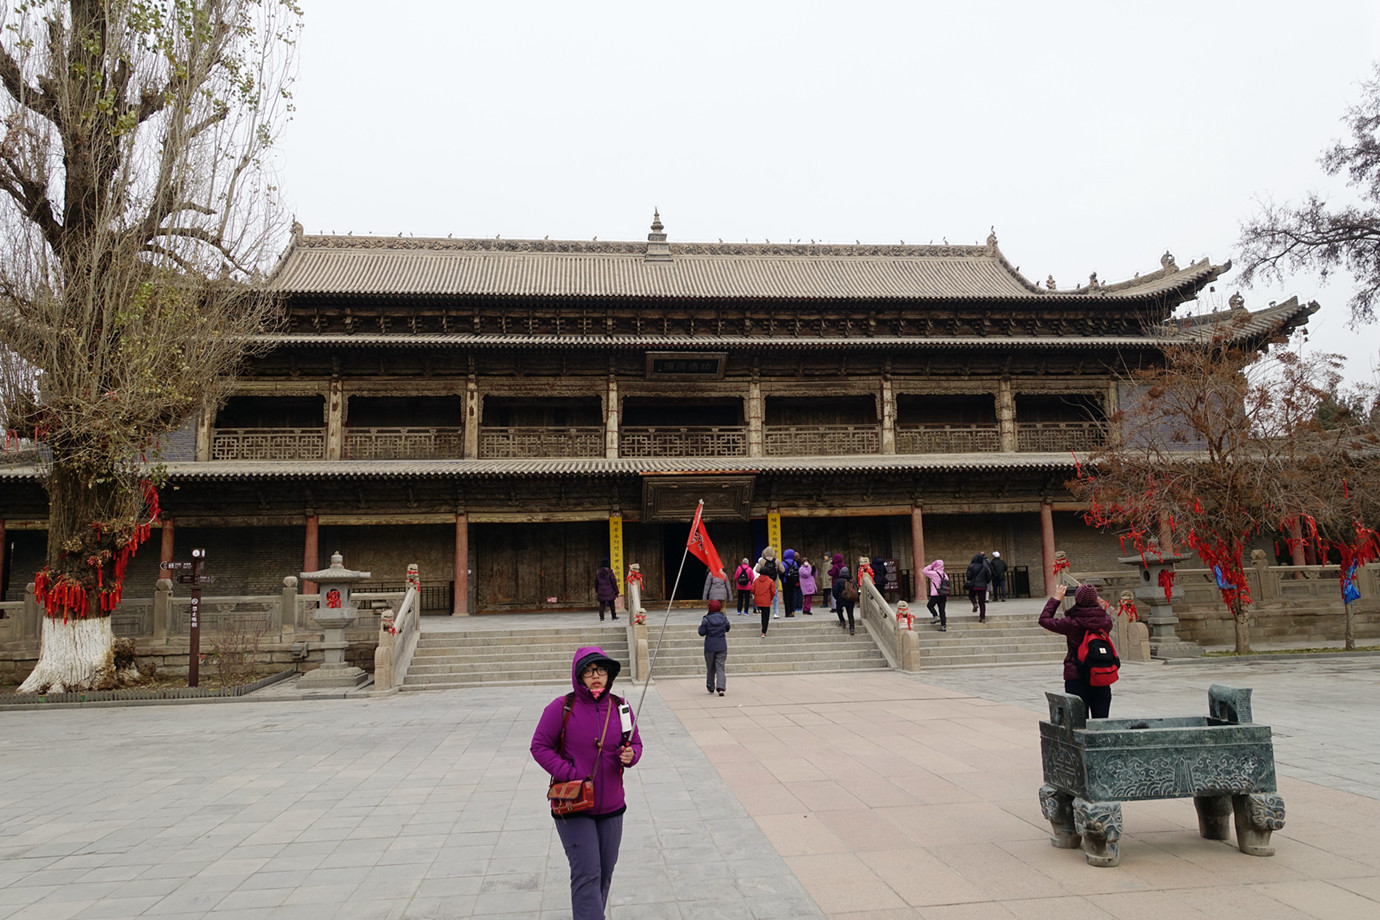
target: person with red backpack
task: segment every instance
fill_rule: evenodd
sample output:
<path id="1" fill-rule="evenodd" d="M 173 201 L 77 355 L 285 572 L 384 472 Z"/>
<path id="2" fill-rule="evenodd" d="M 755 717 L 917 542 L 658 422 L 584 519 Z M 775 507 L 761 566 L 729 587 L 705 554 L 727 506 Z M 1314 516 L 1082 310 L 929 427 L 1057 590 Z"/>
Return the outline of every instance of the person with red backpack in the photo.
<path id="1" fill-rule="evenodd" d="M 1111 682 L 1115 680 L 1118 664 L 1110 638 L 1112 619 L 1100 604 L 1096 588 L 1089 584 L 1080 584 L 1075 591 L 1075 604 L 1061 617 L 1055 616 L 1067 592 L 1067 586 L 1059 584 L 1039 615 L 1039 625 L 1045 629 L 1065 636 L 1068 650 L 1064 660 L 1063 671 L 1065 693 L 1083 698 L 1090 718 L 1108 718 L 1111 698 Z M 1110 649 L 1111 661 L 1095 661 L 1099 652 L 1104 653 Z"/>

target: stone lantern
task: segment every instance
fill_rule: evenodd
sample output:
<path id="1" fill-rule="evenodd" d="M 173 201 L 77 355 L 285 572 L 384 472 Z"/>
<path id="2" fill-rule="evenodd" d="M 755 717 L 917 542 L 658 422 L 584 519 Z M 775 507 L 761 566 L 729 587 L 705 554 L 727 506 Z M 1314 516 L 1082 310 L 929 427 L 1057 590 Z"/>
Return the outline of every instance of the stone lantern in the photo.
<path id="1" fill-rule="evenodd" d="M 1150 630 L 1149 643 L 1152 657 L 1161 659 L 1197 657 L 1202 654 L 1201 648 L 1174 635 L 1178 618 L 1173 611 L 1171 599 L 1184 597 L 1183 589 L 1175 581 L 1175 564 L 1190 558 L 1185 555 L 1161 552 L 1156 541 L 1150 541 L 1143 554 L 1119 557 L 1119 562 L 1139 567 L 1140 579 L 1134 590 L 1135 603 L 1150 612 L 1141 618 Z M 1166 581 L 1170 589 L 1166 593 Z"/>
<path id="2" fill-rule="evenodd" d="M 313 621 L 324 630 L 325 638 L 322 644 L 324 659 L 322 666 L 304 675 L 298 684 L 301 689 L 342 688 L 357 687 L 368 679 L 368 673 L 345 662 L 344 653 L 347 646 L 345 630 L 355 622 L 358 612 L 351 597 L 351 585 L 371 578 L 371 573 L 345 569 L 342 554 L 334 553 L 329 568 L 314 572 L 299 574 L 302 580 L 319 584 L 318 604 L 312 615 Z"/>

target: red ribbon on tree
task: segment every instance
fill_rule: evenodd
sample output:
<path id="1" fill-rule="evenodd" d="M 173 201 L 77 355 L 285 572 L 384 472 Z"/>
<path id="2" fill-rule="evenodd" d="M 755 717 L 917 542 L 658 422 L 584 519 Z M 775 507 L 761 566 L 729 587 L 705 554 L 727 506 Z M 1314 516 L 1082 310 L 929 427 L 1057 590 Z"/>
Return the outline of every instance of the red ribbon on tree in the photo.
<path id="1" fill-rule="evenodd" d="M 1169 569 L 1162 569 L 1159 575 L 1158 582 L 1160 586 L 1164 591 L 1167 604 L 1172 602 L 1172 593 L 1176 572 Z"/>
<path id="2" fill-rule="evenodd" d="M 1117 614 L 1125 616 L 1128 622 L 1133 622 L 1138 621 L 1138 616 L 1137 609 L 1133 601 L 1129 598 L 1122 598 L 1119 604 Z"/>

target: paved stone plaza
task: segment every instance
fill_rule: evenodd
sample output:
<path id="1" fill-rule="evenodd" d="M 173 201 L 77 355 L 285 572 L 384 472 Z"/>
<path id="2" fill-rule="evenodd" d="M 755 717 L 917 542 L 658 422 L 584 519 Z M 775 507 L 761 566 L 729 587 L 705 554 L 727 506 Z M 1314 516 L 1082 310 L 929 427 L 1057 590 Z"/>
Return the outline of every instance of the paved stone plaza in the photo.
<path id="1" fill-rule="evenodd" d="M 1205 715 L 1209 683 L 1254 687 L 1256 721 L 1272 725 L 1288 825 L 1274 834 L 1275 857 L 1245 857 L 1228 841 L 1202 840 L 1188 800 L 1127 803 L 1120 869 L 1089 868 L 1078 851 L 1053 849 L 1036 797 L 1041 778 L 1037 722 L 1045 711 L 1043 691 L 1058 688 L 1057 666 L 956 670 L 913 677 L 890 672 L 735 678 L 730 651 L 728 696 L 707 696 L 699 680 L 660 681 L 647 693 L 643 729 L 647 756 L 627 777 L 630 808 L 612 896 L 615 920 L 819 918 L 862 920 L 997 918 L 1366 918 L 1380 913 L 1380 659 L 1125 666 L 1111 715 Z M 294 700 L 0 712 L 0 918 L 294 918 L 568 918 L 565 860 L 542 801 L 546 778 L 526 753 L 538 712 L 560 687 L 432 692 L 375 699 Z"/>

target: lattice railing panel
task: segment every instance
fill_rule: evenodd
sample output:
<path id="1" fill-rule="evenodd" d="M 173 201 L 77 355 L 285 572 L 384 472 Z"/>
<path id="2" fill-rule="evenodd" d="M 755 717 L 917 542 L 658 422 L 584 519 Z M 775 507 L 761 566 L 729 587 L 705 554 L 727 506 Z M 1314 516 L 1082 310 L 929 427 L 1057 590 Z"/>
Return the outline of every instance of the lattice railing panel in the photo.
<path id="1" fill-rule="evenodd" d="M 830 456 L 877 453 L 880 446 L 880 428 L 876 425 L 775 425 L 764 428 L 764 449 L 767 456 Z"/>
<path id="2" fill-rule="evenodd" d="M 456 427 L 397 427 L 393 428 L 350 428 L 346 430 L 344 455 L 346 459 L 360 460 L 429 459 L 457 459 L 463 456 L 463 429 Z"/>
<path id="3" fill-rule="evenodd" d="M 747 430 L 743 426 L 705 427 L 625 427 L 620 434 L 620 457 L 691 457 L 714 456 L 747 456 Z"/>
<path id="4" fill-rule="evenodd" d="M 203 636 L 209 633 L 221 634 L 237 630 L 240 634 L 251 635 L 258 633 L 264 636 L 272 635 L 281 629 L 279 621 L 279 603 L 273 599 L 261 600 L 219 599 L 203 599 L 200 611 L 200 630 Z M 170 635 L 185 636 L 190 635 L 190 599 L 186 597 L 175 597 L 170 599 L 173 606 L 172 622 L 170 628 Z"/>
<path id="5" fill-rule="evenodd" d="M 1016 427 L 1018 451 L 1049 452 L 1065 452 L 1073 450 L 1089 451 L 1100 447 L 1106 439 L 1107 429 L 1103 423 L 1090 422 L 1056 422 L 1018 423 Z"/>
<path id="6" fill-rule="evenodd" d="M 487 459 L 506 459 L 536 457 L 598 457 L 604 455 L 604 428 L 597 426 L 573 427 L 551 427 L 526 426 L 505 428 L 493 427 L 481 427 L 479 434 L 479 457 Z"/>
<path id="7" fill-rule="evenodd" d="M 212 433 L 212 460 L 320 460 L 325 458 L 325 429 L 273 428 L 219 428 Z"/>
<path id="8" fill-rule="evenodd" d="M 896 437 L 898 454 L 975 453 L 1000 451 L 999 427 L 995 424 L 927 424 L 898 426 Z"/>

